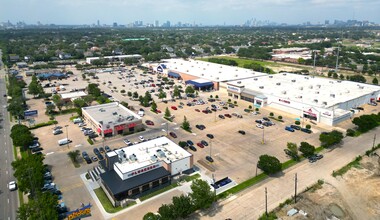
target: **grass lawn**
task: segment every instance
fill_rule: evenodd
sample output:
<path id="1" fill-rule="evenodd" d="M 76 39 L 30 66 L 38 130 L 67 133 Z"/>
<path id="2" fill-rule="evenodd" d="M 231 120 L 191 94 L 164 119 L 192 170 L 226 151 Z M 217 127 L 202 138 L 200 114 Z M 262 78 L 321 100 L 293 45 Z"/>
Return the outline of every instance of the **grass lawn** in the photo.
<path id="1" fill-rule="evenodd" d="M 230 189 L 218 195 L 218 199 L 225 198 L 230 194 L 234 194 L 239 192 L 256 184 L 260 182 L 268 177 L 268 175 L 264 173 L 262 173 L 258 175 L 241 183 Z"/>
<path id="2" fill-rule="evenodd" d="M 361 156 L 357 156 L 359 157 L 355 157 L 357 158 L 345 166 L 340 169 L 336 171 L 333 171 L 332 177 L 341 176 L 343 175 L 347 172 L 353 167 L 360 168 L 360 162 L 362 158 Z"/>
<path id="3" fill-rule="evenodd" d="M 143 201 L 153 197 L 164 192 L 165 192 L 178 186 L 178 184 L 176 183 L 174 183 L 170 185 L 158 190 L 151 193 L 147 195 L 140 197 L 140 201 Z"/>
<path id="4" fill-rule="evenodd" d="M 101 187 L 94 190 L 94 191 L 96 194 L 103 207 L 106 211 L 106 212 L 110 213 L 114 213 L 122 210 L 127 207 L 114 207 L 110 201 L 109 200 L 102 188 Z M 127 206 L 128 207 L 129 207 L 137 203 L 132 203 Z"/>
<path id="5" fill-rule="evenodd" d="M 197 173 L 197 174 L 189 176 L 188 175 L 185 179 L 186 182 L 190 182 L 191 181 L 197 179 L 201 177 L 199 173 Z"/>

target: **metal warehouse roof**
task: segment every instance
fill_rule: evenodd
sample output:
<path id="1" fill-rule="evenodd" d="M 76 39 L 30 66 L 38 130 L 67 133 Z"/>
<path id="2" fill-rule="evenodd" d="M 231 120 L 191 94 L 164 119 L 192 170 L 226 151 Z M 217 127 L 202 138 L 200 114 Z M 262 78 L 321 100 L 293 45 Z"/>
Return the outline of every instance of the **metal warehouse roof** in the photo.
<path id="1" fill-rule="evenodd" d="M 167 65 L 169 70 L 187 74 L 215 82 L 222 82 L 241 79 L 251 78 L 257 76 L 264 76 L 268 74 L 259 72 L 243 68 L 217 64 L 198 60 L 168 59 L 164 60 Z"/>

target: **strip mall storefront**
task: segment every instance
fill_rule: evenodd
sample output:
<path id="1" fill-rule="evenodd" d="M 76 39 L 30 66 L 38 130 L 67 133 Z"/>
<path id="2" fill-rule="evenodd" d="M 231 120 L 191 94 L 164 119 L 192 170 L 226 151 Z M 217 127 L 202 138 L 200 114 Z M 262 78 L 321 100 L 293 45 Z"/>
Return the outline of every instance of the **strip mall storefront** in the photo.
<path id="1" fill-rule="evenodd" d="M 97 131 L 100 136 L 109 137 L 116 135 L 122 135 L 125 131 L 126 133 L 130 132 L 132 133 L 136 131 L 137 127 L 137 123 L 132 122 L 132 123 L 116 125 L 112 126 L 109 125 L 105 126 L 105 127 L 99 124 L 97 130 Z"/>

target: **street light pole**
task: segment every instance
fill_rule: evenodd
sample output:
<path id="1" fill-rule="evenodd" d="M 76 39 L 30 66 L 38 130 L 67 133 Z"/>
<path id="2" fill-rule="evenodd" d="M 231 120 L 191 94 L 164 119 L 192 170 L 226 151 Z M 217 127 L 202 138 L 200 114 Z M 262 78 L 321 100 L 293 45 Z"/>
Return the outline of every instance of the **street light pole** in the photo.
<path id="1" fill-rule="evenodd" d="M 265 127 L 263 127 L 262 131 L 263 129 L 262 138 L 262 144 L 266 143 L 265 142 L 264 137 L 264 133 Z"/>
<path id="2" fill-rule="evenodd" d="M 69 149 L 69 145 L 70 141 L 69 143 L 68 132 L 68 126 L 70 125 L 65 125 L 66 131 L 66 138 L 68 143 L 67 144 Z"/>

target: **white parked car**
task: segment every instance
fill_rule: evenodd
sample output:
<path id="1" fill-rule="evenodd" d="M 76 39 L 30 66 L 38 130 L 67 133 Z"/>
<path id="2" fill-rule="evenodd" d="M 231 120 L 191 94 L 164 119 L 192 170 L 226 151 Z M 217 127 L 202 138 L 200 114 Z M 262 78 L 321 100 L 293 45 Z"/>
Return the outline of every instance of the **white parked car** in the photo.
<path id="1" fill-rule="evenodd" d="M 256 127 L 262 129 L 264 129 L 264 126 L 260 124 L 256 124 Z"/>
<path id="2" fill-rule="evenodd" d="M 10 191 L 13 191 L 17 189 L 17 185 L 16 181 L 11 181 L 10 183 L 9 181 L 8 187 Z"/>
<path id="3" fill-rule="evenodd" d="M 139 136 L 139 140 L 142 141 L 144 141 L 145 140 L 143 136 Z"/>

